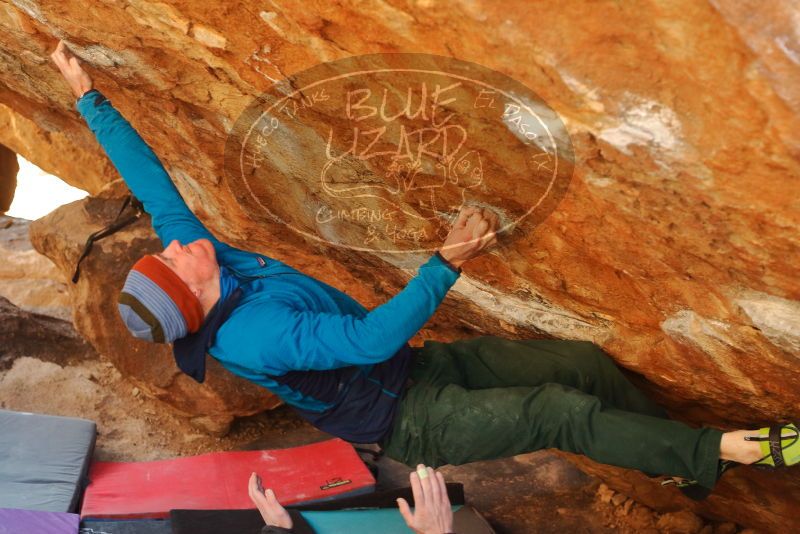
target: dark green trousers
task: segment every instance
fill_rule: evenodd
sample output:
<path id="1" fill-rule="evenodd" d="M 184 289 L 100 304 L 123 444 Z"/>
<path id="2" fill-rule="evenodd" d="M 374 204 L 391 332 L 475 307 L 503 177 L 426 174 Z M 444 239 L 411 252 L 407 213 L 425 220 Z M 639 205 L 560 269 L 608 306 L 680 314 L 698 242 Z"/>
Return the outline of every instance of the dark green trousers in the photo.
<path id="1" fill-rule="evenodd" d="M 694 429 L 682 423 L 668 419 L 665 411 L 632 385 L 603 350 L 591 342 L 570 340 L 507 340 L 492 335 L 448 343 L 429 341 L 419 348 L 411 374 L 412 384 L 401 399 L 390 436 L 382 444 L 387 455 L 410 466 L 422 463 L 435 467 L 506 457 L 548 448 L 582 454 L 602 463 L 640 470 L 651 475 L 679 476 L 698 480 L 704 487 L 713 488 L 718 478 L 721 431 L 709 428 Z"/>

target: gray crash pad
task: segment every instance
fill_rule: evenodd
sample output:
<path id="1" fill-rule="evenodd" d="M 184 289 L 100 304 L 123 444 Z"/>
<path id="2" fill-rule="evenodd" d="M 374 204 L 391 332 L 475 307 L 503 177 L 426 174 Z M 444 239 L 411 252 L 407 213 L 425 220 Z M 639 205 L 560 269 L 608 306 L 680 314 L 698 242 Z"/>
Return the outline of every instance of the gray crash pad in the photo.
<path id="1" fill-rule="evenodd" d="M 96 424 L 88 420 L 0 410 L 0 508 L 13 508 L 54 512 L 76 512 L 85 482 L 88 469 L 96 438 Z"/>

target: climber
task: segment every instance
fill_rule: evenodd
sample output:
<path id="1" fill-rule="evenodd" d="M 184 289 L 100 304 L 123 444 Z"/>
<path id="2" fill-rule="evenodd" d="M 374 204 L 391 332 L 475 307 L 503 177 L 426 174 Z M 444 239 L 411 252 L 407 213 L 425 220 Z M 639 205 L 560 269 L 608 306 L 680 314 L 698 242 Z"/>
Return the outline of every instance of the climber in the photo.
<path id="1" fill-rule="evenodd" d="M 420 464 L 409 475 L 414 504 L 413 512 L 405 498 L 398 498 L 397 503 L 401 515 L 409 528 L 418 534 L 455 534 L 453 530 L 454 518 L 445 482 L 442 473 Z M 262 487 L 260 478 L 256 473 L 252 473 L 248 483 L 248 494 L 260 513 L 266 524 L 262 530 L 262 534 L 287 534 L 293 532 L 293 520 L 289 513 L 279 502 L 271 489 Z M 310 525 L 304 525 L 306 531 L 310 531 Z"/>
<path id="2" fill-rule="evenodd" d="M 640 470 L 652 476 L 669 475 L 674 483 L 698 499 L 708 495 L 725 469 L 741 464 L 790 465 L 800 463 L 800 432 L 795 424 L 726 432 L 713 428 L 695 428 L 668 418 L 666 412 L 633 386 L 602 349 L 591 342 L 575 340 L 509 340 L 489 335 L 450 342 L 425 341 L 421 348 L 406 343 L 428 321 L 461 273 L 461 265 L 495 243 L 499 217 L 487 209 L 463 207 L 443 244 L 394 298 L 370 311 L 340 291 L 266 255 L 243 251 L 218 241 L 190 211 L 154 152 L 94 85 L 76 57 L 60 42 L 52 57 L 77 98 L 76 107 L 135 196 L 141 200 L 165 249 L 136 261 L 127 276 L 118 301 L 121 318 L 132 335 L 147 342 L 172 343 L 177 367 L 200 382 L 204 379 L 207 352 L 231 372 L 270 389 L 317 428 L 354 443 L 378 443 L 388 456 L 409 465 L 460 464 L 550 448 L 583 454 L 599 462 Z"/>

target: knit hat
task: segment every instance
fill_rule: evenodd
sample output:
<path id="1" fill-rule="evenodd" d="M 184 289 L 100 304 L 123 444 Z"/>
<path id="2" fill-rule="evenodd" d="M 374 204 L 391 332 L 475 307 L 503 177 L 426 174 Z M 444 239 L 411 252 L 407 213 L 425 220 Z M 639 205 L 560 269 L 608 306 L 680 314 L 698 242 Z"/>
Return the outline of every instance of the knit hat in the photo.
<path id="1" fill-rule="evenodd" d="M 146 255 L 134 264 L 127 277 L 118 300 L 118 309 L 124 323 L 133 336 L 143 340 L 160 343 L 169 343 L 199 330 L 204 318 L 204 314 L 201 303 L 182 279 L 164 263 L 151 255 Z"/>

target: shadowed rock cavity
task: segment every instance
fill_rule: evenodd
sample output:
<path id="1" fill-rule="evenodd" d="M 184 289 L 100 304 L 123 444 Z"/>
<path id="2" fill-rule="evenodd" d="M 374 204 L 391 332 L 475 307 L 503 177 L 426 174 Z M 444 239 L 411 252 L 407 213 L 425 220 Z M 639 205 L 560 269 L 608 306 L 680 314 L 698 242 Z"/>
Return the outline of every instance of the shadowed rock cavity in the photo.
<path id="1" fill-rule="evenodd" d="M 16 154 L 5 146 L 0 145 L 0 215 L 9 210 L 13 200 L 17 182 L 17 174 L 19 170 Z"/>

